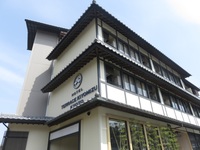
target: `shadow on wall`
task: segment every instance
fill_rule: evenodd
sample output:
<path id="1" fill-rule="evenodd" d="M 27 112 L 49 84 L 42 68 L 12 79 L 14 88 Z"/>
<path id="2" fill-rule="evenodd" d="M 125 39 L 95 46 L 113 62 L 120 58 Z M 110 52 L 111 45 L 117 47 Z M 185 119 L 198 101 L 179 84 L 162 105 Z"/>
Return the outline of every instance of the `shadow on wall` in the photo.
<path id="1" fill-rule="evenodd" d="M 45 116 L 46 114 L 46 110 L 48 99 L 48 93 L 42 93 L 41 89 L 50 81 L 51 78 L 52 64 L 46 71 L 41 74 L 36 78 L 35 79 L 34 83 L 30 92 L 30 94 L 28 90 L 27 93 L 29 93 L 28 99 L 26 105 L 25 103 L 24 112 L 21 114 L 24 116 Z"/>

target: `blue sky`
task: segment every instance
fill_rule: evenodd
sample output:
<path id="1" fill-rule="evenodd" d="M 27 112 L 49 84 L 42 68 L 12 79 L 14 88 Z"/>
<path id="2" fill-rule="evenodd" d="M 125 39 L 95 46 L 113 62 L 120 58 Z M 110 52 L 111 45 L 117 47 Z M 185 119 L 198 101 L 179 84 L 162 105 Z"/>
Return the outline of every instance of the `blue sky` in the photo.
<path id="1" fill-rule="evenodd" d="M 200 88 L 200 73 L 199 69 L 200 59 L 200 4 L 199 0 L 150 0 L 114 0 L 96 0 L 97 3 L 139 35 L 167 56 L 173 60 L 192 75 L 188 80 Z M 73 25 L 92 2 L 92 0 L 44 0 L 7 0 L 5 1 L 0 1 L 0 17 L 1 21 L 0 26 L 0 101 L 0 113 L 15 114 L 22 87 L 25 74 L 31 52 L 27 50 L 27 28 L 24 20 L 27 19 L 58 26 L 70 29 Z M 6 128 L 0 123 L 0 141 L 4 131 Z"/>

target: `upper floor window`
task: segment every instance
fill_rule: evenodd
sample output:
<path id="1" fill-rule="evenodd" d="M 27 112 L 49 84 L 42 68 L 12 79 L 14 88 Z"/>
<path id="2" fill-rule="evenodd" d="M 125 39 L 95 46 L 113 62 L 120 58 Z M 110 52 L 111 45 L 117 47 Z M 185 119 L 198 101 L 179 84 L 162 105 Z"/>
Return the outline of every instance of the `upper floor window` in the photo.
<path id="1" fill-rule="evenodd" d="M 109 65 L 105 65 L 106 73 L 106 79 L 108 83 L 118 86 L 121 86 L 121 82 L 120 71 L 116 68 Z"/>
<path id="2" fill-rule="evenodd" d="M 181 87 L 182 87 L 181 84 L 179 77 L 178 77 L 171 72 L 166 69 L 165 68 L 161 66 L 157 63 L 154 61 L 153 63 L 155 70 L 155 72 L 162 76 L 168 80 L 172 82 Z"/>
<path id="3" fill-rule="evenodd" d="M 157 88 L 156 87 L 152 85 L 148 85 L 147 88 L 149 93 L 149 97 L 153 100 L 159 101 Z"/>
<path id="4" fill-rule="evenodd" d="M 137 62 L 140 62 L 139 53 L 138 51 L 131 47 L 130 48 L 130 55 L 131 59 L 132 59 Z"/>
<path id="5" fill-rule="evenodd" d="M 103 38 L 104 42 L 116 48 L 116 44 L 117 46 L 116 41 L 116 37 L 110 33 L 105 31 L 103 31 Z"/>
<path id="6" fill-rule="evenodd" d="M 150 60 L 146 55 L 142 54 L 141 54 L 141 60 L 142 64 L 148 68 L 152 69 L 151 68 L 150 64 Z"/>
<path id="7" fill-rule="evenodd" d="M 155 72 L 162 76 L 163 76 L 161 68 L 162 67 L 155 62 L 153 62 L 154 68 L 155 68 Z"/>
<path id="8" fill-rule="evenodd" d="M 127 75 L 128 74 L 123 74 L 123 78 L 124 88 L 127 90 L 129 90 L 135 93 L 136 91 L 136 87 L 135 83 L 134 78 Z"/>
<path id="9" fill-rule="evenodd" d="M 144 81 L 127 74 L 121 71 L 115 67 L 114 67 L 111 65 L 105 64 L 106 78 L 107 83 L 120 87 L 122 87 L 126 90 L 136 93 L 140 95 L 151 99 L 159 102 L 159 99 L 157 87 Z"/>
<path id="10" fill-rule="evenodd" d="M 118 50 L 128 56 L 129 56 L 128 45 L 124 42 L 120 40 L 118 40 Z"/>
<path id="11" fill-rule="evenodd" d="M 192 104 L 193 111 L 195 116 L 200 118 L 200 107 L 193 105 Z"/>
<path id="12" fill-rule="evenodd" d="M 161 94 L 162 92 L 162 96 L 164 103 L 164 104 L 179 110 L 183 112 L 185 112 L 191 114 L 192 114 L 190 107 L 188 102 L 174 96 L 166 92 L 162 91 Z"/>

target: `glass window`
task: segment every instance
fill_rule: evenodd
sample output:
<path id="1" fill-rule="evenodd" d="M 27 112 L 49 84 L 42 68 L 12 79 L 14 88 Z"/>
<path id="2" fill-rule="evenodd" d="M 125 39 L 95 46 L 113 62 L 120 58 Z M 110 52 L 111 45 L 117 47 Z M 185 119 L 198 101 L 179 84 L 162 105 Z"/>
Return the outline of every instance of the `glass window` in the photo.
<path id="1" fill-rule="evenodd" d="M 105 65 L 106 71 L 106 77 L 107 83 L 114 84 L 112 85 L 120 86 L 121 88 L 121 84 L 120 71 L 119 70 L 109 65 Z"/>
<path id="2" fill-rule="evenodd" d="M 168 74 L 169 76 L 170 82 L 171 80 L 174 84 L 175 83 L 174 76 L 173 74 L 169 72 Z"/>
<path id="3" fill-rule="evenodd" d="M 103 31 L 103 34 L 104 42 L 116 48 L 116 40 L 115 36 L 114 36 L 109 33 L 105 31 Z"/>
<path id="4" fill-rule="evenodd" d="M 145 136 L 144 132 L 143 125 L 138 123 L 132 122 L 131 121 L 129 125 L 131 134 L 131 139 L 133 150 L 147 150 Z"/>
<path id="5" fill-rule="evenodd" d="M 174 76 L 174 80 L 175 84 L 176 84 L 181 87 L 182 87 L 181 84 L 180 79 L 176 76 Z"/>
<path id="6" fill-rule="evenodd" d="M 158 128 L 157 127 L 153 127 L 149 125 L 146 125 L 147 138 L 148 140 L 149 148 L 152 150 L 159 150 L 163 149 L 161 148 L 160 137 L 158 132 Z"/>
<path id="7" fill-rule="evenodd" d="M 171 106 L 171 104 L 169 94 L 166 93 L 162 91 L 161 94 L 162 92 L 162 97 L 165 105 Z"/>
<path id="8" fill-rule="evenodd" d="M 148 68 L 150 68 L 151 70 L 150 62 L 149 58 L 145 55 L 141 54 L 142 64 Z"/>
<path id="9" fill-rule="evenodd" d="M 185 101 L 182 102 L 186 113 L 192 114 L 189 103 Z"/>
<path id="10" fill-rule="evenodd" d="M 128 47 L 125 43 L 124 46 L 124 51 L 125 55 L 129 56 L 129 52 Z"/>
<path id="11" fill-rule="evenodd" d="M 136 89 L 135 82 L 133 77 L 128 78 L 130 79 L 130 85 L 131 91 L 136 93 Z"/>
<path id="12" fill-rule="evenodd" d="M 141 82 L 142 88 L 143 96 L 148 97 L 146 86 L 143 82 Z"/>
<path id="13" fill-rule="evenodd" d="M 164 77 L 169 80 L 169 78 L 168 71 L 166 69 L 162 68 L 163 77 Z"/>
<path id="14" fill-rule="evenodd" d="M 118 40 L 118 50 L 123 53 L 125 53 L 128 57 L 129 55 L 129 53 L 127 44 L 123 42 L 120 40 Z"/>
<path id="15" fill-rule="evenodd" d="M 157 90 L 155 86 L 151 85 L 148 85 L 148 87 L 149 97 L 153 100 L 159 101 L 158 96 Z"/>
<path id="16" fill-rule="evenodd" d="M 153 62 L 154 68 L 155 68 L 155 72 L 162 76 L 162 73 L 160 65 L 155 62 Z"/>
<path id="17" fill-rule="evenodd" d="M 124 74 L 123 73 L 123 77 L 124 89 L 129 90 L 130 90 L 129 79 L 128 75 Z"/>
<path id="18" fill-rule="evenodd" d="M 200 141 L 200 135 L 192 133 L 188 133 L 190 140 L 193 150 L 199 150 L 200 148 L 200 144 L 199 139 Z"/>
<path id="19" fill-rule="evenodd" d="M 127 132 L 126 125 L 125 121 L 117 120 L 109 120 L 110 134 L 111 149 L 114 150 L 129 150 L 129 146 Z"/>
<path id="20" fill-rule="evenodd" d="M 171 101 L 172 105 L 173 108 L 178 109 L 179 109 L 177 101 L 175 98 L 176 97 L 170 96 Z"/>
<path id="21" fill-rule="evenodd" d="M 179 106 L 180 111 L 185 112 L 186 112 L 186 111 L 183 104 L 182 100 L 178 99 L 177 99 Z"/>
<path id="22" fill-rule="evenodd" d="M 139 55 L 139 54 L 134 48 L 130 47 L 130 55 L 131 59 L 133 59 L 135 61 L 140 62 Z"/>
<path id="23" fill-rule="evenodd" d="M 137 93 L 140 95 L 143 95 L 142 88 L 142 86 L 139 80 L 136 80 Z"/>
<path id="24" fill-rule="evenodd" d="M 124 49 L 123 44 L 119 39 L 118 42 L 118 50 L 123 53 L 124 53 Z"/>
<path id="25" fill-rule="evenodd" d="M 145 83 L 142 82 L 138 80 L 136 80 L 136 85 L 138 94 L 143 96 L 148 97 L 147 92 L 146 86 Z"/>
<path id="26" fill-rule="evenodd" d="M 195 116 L 200 118 L 200 108 L 196 106 L 192 105 L 192 106 L 194 113 Z"/>

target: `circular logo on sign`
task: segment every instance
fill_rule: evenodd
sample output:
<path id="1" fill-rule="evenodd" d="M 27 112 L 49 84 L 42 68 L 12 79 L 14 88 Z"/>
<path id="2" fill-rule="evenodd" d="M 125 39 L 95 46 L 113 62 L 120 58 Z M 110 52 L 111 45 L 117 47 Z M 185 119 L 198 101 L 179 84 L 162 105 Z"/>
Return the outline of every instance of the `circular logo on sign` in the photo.
<path id="1" fill-rule="evenodd" d="M 75 78 L 73 84 L 74 89 L 78 89 L 80 86 L 82 82 L 82 78 L 83 79 L 81 74 L 78 74 Z"/>

